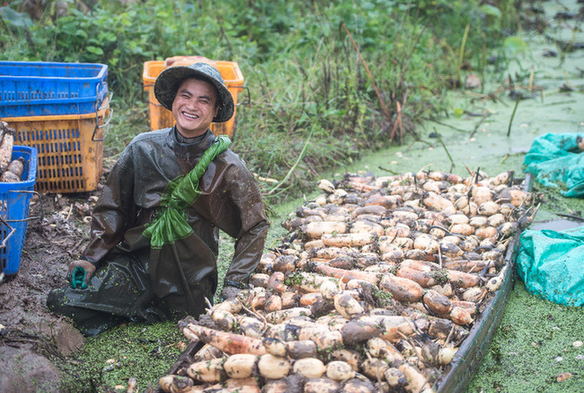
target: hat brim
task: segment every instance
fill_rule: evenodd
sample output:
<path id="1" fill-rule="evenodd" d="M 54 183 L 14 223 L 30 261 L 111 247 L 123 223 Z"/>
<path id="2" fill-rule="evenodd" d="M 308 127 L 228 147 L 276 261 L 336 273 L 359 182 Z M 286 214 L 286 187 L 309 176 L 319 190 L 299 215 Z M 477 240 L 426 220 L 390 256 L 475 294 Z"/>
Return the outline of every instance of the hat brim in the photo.
<path id="1" fill-rule="evenodd" d="M 219 81 L 211 77 L 205 73 L 186 66 L 174 66 L 166 69 L 159 75 L 155 82 L 154 91 L 156 97 L 162 106 L 169 110 L 172 110 L 172 105 L 179 87 L 184 80 L 192 77 L 204 80 L 212 84 L 216 88 L 218 95 L 218 114 L 213 118 L 213 122 L 226 122 L 233 116 L 234 110 L 234 102 L 231 94 L 225 86 Z"/>

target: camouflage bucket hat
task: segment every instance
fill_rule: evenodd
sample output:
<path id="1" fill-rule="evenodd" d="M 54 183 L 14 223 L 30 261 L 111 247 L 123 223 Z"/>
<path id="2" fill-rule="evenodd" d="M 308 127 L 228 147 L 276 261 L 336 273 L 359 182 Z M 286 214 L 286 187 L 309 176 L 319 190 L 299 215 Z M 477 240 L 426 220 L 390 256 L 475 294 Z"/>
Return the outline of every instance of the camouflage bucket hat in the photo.
<path id="1" fill-rule="evenodd" d="M 192 77 L 204 80 L 215 86 L 218 94 L 217 98 L 219 111 L 212 121 L 217 122 L 223 122 L 227 121 L 233 116 L 234 110 L 233 98 L 225 85 L 222 77 L 216 68 L 206 63 L 195 63 L 188 66 L 175 66 L 165 69 L 158 77 L 155 82 L 154 91 L 156 97 L 163 107 L 172 111 L 172 105 L 178 89 L 181 83 L 186 79 Z"/>

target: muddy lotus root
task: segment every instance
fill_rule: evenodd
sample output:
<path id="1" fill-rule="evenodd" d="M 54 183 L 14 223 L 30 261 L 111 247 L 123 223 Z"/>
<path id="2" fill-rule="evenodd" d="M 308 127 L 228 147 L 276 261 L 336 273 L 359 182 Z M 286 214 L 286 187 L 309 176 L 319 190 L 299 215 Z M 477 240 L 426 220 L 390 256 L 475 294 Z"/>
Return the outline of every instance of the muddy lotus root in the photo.
<path id="1" fill-rule="evenodd" d="M 533 196 L 511 183 L 512 173 L 505 172 L 493 177 L 461 176 L 440 172 L 420 172 L 386 177 L 346 175 L 341 182 L 320 181 L 322 195 L 298 208 L 283 224 L 290 234 L 276 251 L 265 253 L 250 280 L 251 289 L 242 291 L 237 298 L 213 306 L 208 312 L 213 325 L 193 323 L 183 328 L 186 337 L 206 344 L 198 359 L 177 375 L 163 377 L 159 384 L 164 392 L 195 392 L 209 388 L 259 392 L 433 392 L 433 386 L 455 357 L 458 349 L 487 303 L 502 285 L 508 270 L 504 256 L 511 239 L 529 219 L 528 212 Z"/>

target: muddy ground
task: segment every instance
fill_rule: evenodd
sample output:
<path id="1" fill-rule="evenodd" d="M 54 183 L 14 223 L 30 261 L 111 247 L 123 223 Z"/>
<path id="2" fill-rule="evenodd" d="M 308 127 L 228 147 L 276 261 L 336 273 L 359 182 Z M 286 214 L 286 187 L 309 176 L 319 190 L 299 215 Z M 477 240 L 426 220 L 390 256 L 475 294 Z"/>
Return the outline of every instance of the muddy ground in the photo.
<path id="1" fill-rule="evenodd" d="M 51 289 L 66 285 L 65 278 L 69 261 L 78 257 L 85 245 L 89 230 L 90 212 L 97 199 L 95 192 L 71 195 L 46 195 L 32 198 L 30 216 L 40 217 L 29 223 L 25 244 L 18 273 L 6 279 L 0 286 L 0 322 L 2 326 L 0 332 L 0 391 L 5 393 L 16 392 L 22 393 L 35 392 L 43 385 L 43 391 L 57 391 L 58 372 L 47 358 L 55 362 L 61 361 L 81 347 L 84 342 L 83 336 L 65 320 L 49 312 L 45 305 L 47 294 Z"/>

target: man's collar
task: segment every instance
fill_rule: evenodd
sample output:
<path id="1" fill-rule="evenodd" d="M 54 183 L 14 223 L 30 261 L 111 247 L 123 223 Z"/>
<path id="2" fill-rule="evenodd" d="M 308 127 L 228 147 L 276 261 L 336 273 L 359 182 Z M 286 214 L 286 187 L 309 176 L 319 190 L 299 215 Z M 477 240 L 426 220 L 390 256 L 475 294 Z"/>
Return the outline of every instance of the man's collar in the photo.
<path id="1" fill-rule="evenodd" d="M 209 145 L 217 138 L 209 128 L 205 133 L 204 133 L 196 137 L 189 138 L 182 135 L 174 125 L 171 131 L 175 141 L 182 145 L 196 145 L 200 144 Z"/>

